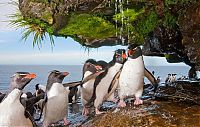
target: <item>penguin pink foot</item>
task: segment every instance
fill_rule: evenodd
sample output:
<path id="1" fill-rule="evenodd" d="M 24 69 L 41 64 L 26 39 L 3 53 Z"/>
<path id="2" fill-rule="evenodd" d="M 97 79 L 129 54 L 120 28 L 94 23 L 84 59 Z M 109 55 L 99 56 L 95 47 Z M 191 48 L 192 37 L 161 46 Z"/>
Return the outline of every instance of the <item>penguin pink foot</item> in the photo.
<path id="1" fill-rule="evenodd" d="M 112 100 L 112 102 L 117 103 L 118 102 L 118 98 L 117 100 L 116 98 Z"/>
<path id="2" fill-rule="evenodd" d="M 44 122 L 43 125 L 43 127 L 48 127 L 49 126 L 48 123 Z"/>
<path id="3" fill-rule="evenodd" d="M 67 118 L 62 119 L 64 120 L 64 124 L 65 126 L 70 124 L 70 123 L 67 119 Z"/>
<path id="4" fill-rule="evenodd" d="M 143 100 L 139 99 L 141 98 L 136 97 L 136 100 L 134 101 L 134 105 L 138 105 L 143 104 Z"/>
<path id="5" fill-rule="evenodd" d="M 82 115 L 87 116 L 89 113 L 89 109 L 85 107 L 83 107 L 82 114 Z"/>
<path id="6" fill-rule="evenodd" d="M 120 99 L 119 104 L 118 102 L 118 107 L 126 107 L 126 103 L 124 102 L 125 101 Z"/>
<path id="7" fill-rule="evenodd" d="M 100 111 L 99 110 L 99 109 L 95 108 L 95 115 L 99 115 L 105 113 Z"/>

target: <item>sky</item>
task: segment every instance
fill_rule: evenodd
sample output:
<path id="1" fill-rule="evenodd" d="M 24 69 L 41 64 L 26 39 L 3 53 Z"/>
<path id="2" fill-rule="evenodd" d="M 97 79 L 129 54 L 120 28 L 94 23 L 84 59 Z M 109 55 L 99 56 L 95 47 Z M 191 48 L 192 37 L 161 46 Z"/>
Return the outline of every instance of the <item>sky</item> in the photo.
<path id="1" fill-rule="evenodd" d="M 111 61 L 114 51 L 119 48 L 128 48 L 125 46 L 105 46 L 95 49 L 90 49 L 89 53 L 77 42 L 70 38 L 54 37 L 55 45 L 52 50 L 49 40 L 47 39 L 43 42 L 41 50 L 32 46 L 32 38 L 30 38 L 25 42 L 21 40 L 22 33 L 22 29 L 18 29 L 10 27 L 8 20 L 9 20 L 8 16 L 16 12 L 16 8 L 12 5 L 8 4 L 9 0 L 0 0 L 0 65 L 82 65 L 87 59 L 92 58 L 98 60 L 104 60 L 108 62 Z M 156 66 L 165 65 L 163 66 L 186 65 L 182 63 L 176 64 L 167 63 L 166 58 L 156 57 L 146 57 L 145 55 L 144 59 L 145 65 L 152 66 Z"/>

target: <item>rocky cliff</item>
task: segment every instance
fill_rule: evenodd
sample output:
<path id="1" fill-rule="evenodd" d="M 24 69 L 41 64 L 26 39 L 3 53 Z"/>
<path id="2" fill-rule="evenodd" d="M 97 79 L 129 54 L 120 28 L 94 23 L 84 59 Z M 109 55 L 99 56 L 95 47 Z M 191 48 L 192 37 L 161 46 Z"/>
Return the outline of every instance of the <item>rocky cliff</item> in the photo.
<path id="1" fill-rule="evenodd" d="M 19 9 L 24 20 L 19 20 L 27 23 L 24 24 L 29 26 L 30 31 L 37 30 L 35 40 L 37 43 L 37 37 L 41 37 L 40 40 L 43 40 L 44 34 L 49 34 L 51 36 L 71 37 L 72 38 L 84 46 L 96 48 L 102 46 L 123 45 L 127 45 L 130 43 L 134 43 L 138 45 L 144 45 L 144 55 L 163 56 L 167 58 L 168 62 L 184 62 L 197 70 L 200 70 L 200 41 L 199 31 L 200 29 L 200 0 L 124 0 L 19 0 Z"/>

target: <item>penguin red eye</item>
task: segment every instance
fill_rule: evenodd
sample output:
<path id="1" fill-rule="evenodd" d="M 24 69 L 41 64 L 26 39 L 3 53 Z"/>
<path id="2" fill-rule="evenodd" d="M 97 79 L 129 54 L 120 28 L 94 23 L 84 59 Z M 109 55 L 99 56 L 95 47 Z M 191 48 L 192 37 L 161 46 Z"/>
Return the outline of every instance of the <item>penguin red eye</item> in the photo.
<path id="1" fill-rule="evenodd" d="M 116 58 L 120 57 L 120 54 L 116 54 Z"/>

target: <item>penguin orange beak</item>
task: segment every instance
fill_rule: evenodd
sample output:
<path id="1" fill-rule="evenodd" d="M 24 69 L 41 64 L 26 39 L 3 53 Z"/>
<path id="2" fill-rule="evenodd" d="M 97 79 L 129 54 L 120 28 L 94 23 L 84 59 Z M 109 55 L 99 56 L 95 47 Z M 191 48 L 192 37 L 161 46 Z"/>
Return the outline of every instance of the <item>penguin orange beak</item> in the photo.
<path id="1" fill-rule="evenodd" d="M 36 74 L 32 73 L 28 74 L 23 78 L 33 79 L 36 78 Z"/>
<path id="2" fill-rule="evenodd" d="M 66 76 L 70 73 L 68 72 L 62 72 L 63 75 Z"/>
<path id="3" fill-rule="evenodd" d="M 129 57 L 130 56 L 134 54 L 135 50 L 130 50 L 129 48 L 128 53 Z"/>
<path id="4" fill-rule="evenodd" d="M 125 59 L 127 58 L 127 56 L 125 52 L 123 55 L 122 53 L 122 58 Z"/>

